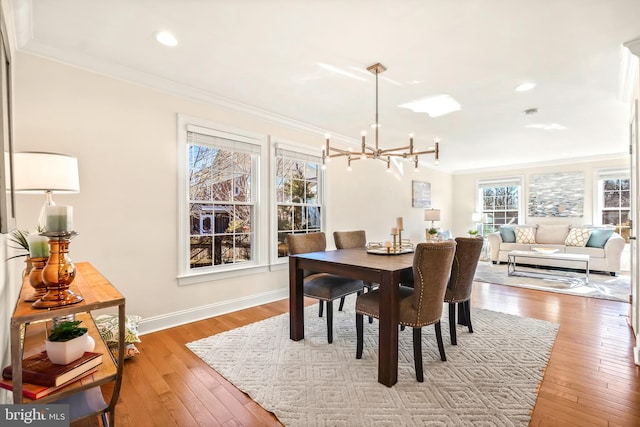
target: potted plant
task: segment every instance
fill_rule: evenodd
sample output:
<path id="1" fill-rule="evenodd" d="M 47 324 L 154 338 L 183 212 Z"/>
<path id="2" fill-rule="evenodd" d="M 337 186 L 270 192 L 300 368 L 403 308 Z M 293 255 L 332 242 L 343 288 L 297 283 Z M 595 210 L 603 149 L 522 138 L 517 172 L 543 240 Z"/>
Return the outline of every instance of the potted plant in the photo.
<path id="1" fill-rule="evenodd" d="M 476 237 L 478 233 L 478 231 L 473 229 L 469 229 L 471 230 L 468 230 L 468 232 L 471 238 L 472 237 Z"/>
<path id="2" fill-rule="evenodd" d="M 56 364 L 67 364 L 81 357 L 85 351 L 93 351 L 95 344 L 93 338 L 87 333 L 88 329 L 80 326 L 81 320 L 75 321 L 67 321 L 57 324 L 48 335 L 45 346 L 49 360 Z"/>
<path id="3" fill-rule="evenodd" d="M 438 234 L 438 230 L 435 228 L 432 227 L 428 229 L 427 233 L 430 240 L 434 239 L 437 234 Z"/>

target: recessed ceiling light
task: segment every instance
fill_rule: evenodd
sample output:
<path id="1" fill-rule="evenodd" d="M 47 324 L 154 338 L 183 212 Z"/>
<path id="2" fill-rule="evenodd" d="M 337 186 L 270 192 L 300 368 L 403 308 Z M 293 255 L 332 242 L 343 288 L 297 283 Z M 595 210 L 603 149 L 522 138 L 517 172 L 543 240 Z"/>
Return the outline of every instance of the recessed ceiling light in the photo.
<path id="1" fill-rule="evenodd" d="M 531 90 L 535 88 L 536 86 L 536 84 L 531 82 L 526 82 L 518 85 L 514 88 L 515 91 L 522 92 Z"/>
<path id="2" fill-rule="evenodd" d="M 163 45 L 172 47 L 177 45 L 178 43 L 177 39 L 171 33 L 164 31 L 159 31 L 154 34 L 156 40 Z"/>
<path id="3" fill-rule="evenodd" d="M 415 112 L 422 112 L 427 113 L 431 118 L 442 116 L 461 109 L 461 105 L 452 97 L 446 94 L 424 98 L 399 105 L 399 107 L 410 109 Z"/>

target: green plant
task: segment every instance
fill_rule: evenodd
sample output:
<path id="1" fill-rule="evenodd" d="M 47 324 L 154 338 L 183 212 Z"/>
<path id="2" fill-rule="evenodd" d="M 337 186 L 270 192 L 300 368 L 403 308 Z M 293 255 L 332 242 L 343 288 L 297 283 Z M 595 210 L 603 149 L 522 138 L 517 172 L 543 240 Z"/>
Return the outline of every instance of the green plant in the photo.
<path id="1" fill-rule="evenodd" d="M 8 246 L 14 249 L 25 251 L 25 253 L 21 253 L 13 256 L 6 259 L 7 261 L 14 258 L 17 258 L 29 255 L 29 246 L 27 238 L 29 234 L 28 230 L 24 230 L 14 229 L 10 234 L 8 240 L 9 242 Z"/>
<path id="2" fill-rule="evenodd" d="M 428 231 L 428 233 L 432 235 L 436 235 L 438 232 L 439 231 L 435 228 L 430 228 Z"/>
<path id="3" fill-rule="evenodd" d="M 473 236 L 477 235 L 478 233 L 478 231 L 476 230 L 469 230 L 468 233 Z"/>
<path id="4" fill-rule="evenodd" d="M 68 321 L 66 322 L 62 322 L 53 328 L 51 332 L 49 333 L 48 338 L 49 341 L 61 342 L 68 341 L 75 338 L 79 337 L 87 333 L 87 328 L 77 326 L 83 321 Z"/>

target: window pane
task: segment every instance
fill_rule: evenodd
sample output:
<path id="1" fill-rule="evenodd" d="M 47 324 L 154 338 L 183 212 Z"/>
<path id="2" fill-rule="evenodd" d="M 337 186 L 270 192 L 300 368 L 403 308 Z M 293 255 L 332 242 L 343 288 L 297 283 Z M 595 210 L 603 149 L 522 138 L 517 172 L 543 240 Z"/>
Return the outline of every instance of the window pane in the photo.
<path id="1" fill-rule="evenodd" d="M 620 192 L 620 207 L 630 207 L 630 191 L 626 190 Z"/>
<path id="2" fill-rule="evenodd" d="M 318 202 L 317 193 L 318 195 L 318 186 L 317 182 L 308 182 L 307 185 L 306 199 L 306 203 L 311 204 L 317 204 Z"/>
<path id="3" fill-rule="evenodd" d="M 212 265 L 212 237 L 209 236 L 205 237 L 190 237 L 190 267 L 193 268 L 207 267 Z"/>
<path id="4" fill-rule="evenodd" d="M 305 228 L 304 225 L 305 220 L 304 219 L 303 214 L 303 210 L 304 208 L 300 206 L 294 206 L 293 208 L 294 216 L 293 220 L 294 230 L 301 230 Z"/>
<path id="5" fill-rule="evenodd" d="M 604 190 L 617 190 L 620 186 L 620 180 L 616 179 L 608 179 L 603 181 Z"/>
<path id="6" fill-rule="evenodd" d="M 251 194 L 250 193 L 250 174 L 240 174 L 235 176 L 234 183 L 233 191 L 234 195 L 233 200 L 242 202 L 246 201 L 250 201 Z"/>
<path id="7" fill-rule="evenodd" d="M 307 227 L 310 229 L 319 230 L 321 225 L 320 208 L 316 206 L 312 207 L 309 207 L 307 213 Z"/>
<path id="8" fill-rule="evenodd" d="M 293 206 L 278 206 L 278 214 L 277 212 L 278 220 L 278 231 L 293 231 Z"/>
<path id="9" fill-rule="evenodd" d="M 620 188 L 623 190 L 630 190 L 630 180 L 628 179 L 621 179 L 620 182 Z"/>
<path id="10" fill-rule="evenodd" d="M 607 208 L 612 208 L 619 207 L 620 197 L 619 192 L 615 191 L 610 191 L 612 192 L 606 192 L 604 195 L 604 207 Z"/>
<path id="11" fill-rule="evenodd" d="M 614 225 L 618 223 L 619 221 L 619 211 L 603 211 L 602 215 L 603 221 L 603 225 L 609 224 Z"/>

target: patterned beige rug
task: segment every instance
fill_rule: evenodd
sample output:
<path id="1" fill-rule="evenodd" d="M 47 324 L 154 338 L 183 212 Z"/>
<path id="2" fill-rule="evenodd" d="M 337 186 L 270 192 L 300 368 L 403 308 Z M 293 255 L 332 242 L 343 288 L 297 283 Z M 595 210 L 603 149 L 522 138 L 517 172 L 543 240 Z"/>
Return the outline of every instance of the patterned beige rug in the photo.
<path id="1" fill-rule="evenodd" d="M 284 425 L 305 427 L 322 426 L 497 426 L 527 426 L 536 397 L 536 392 L 557 333 L 558 326 L 549 322 L 473 308 L 472 315 L 474 333 L 470 335 L 464 327 L 458 327 L 458 346 L 451 346 L 445 313 L 442 323 L 447 362 L 439 361 L 433 326 L 423 328 L 423 352 L 425 383 L 415 381 L 412 350 L 412 333 L 410 328 L 400 332 L 398 383 L 389 389 L 377 382 L 377 320 L 372 324 L 365 323 L 365 346 L 362 360 L 355 359 L 355 330 L 354 297 L 348 297 L 344 311 L 334 313 L 334 343 L 329 345 L 326 340 L 326 324 L 324 318 L 318 318 L 316 305 L 305 308 L 305 339 L 298 342 L 289 340 L 288 313 L 187 344 L 188 348 L 268 411 L 273 412 Z"/>
<path id="2" fill-rule="evenodd" d="M 590 273 L 589 278 L 589 283 L 585 283 L 585 274 L 581 272 L 564 271 L 560 270 L 529 268 L 518 265 L 516 275 L 507 276 L 507 264 L 494 265 L 490 262 L 479 262 L 474 279 L 476 281 L 547 291 L 587 297 L 629 302 L 630 288 L 630 277 L 624 274 L 614 277 L 608 274 Z"/>

